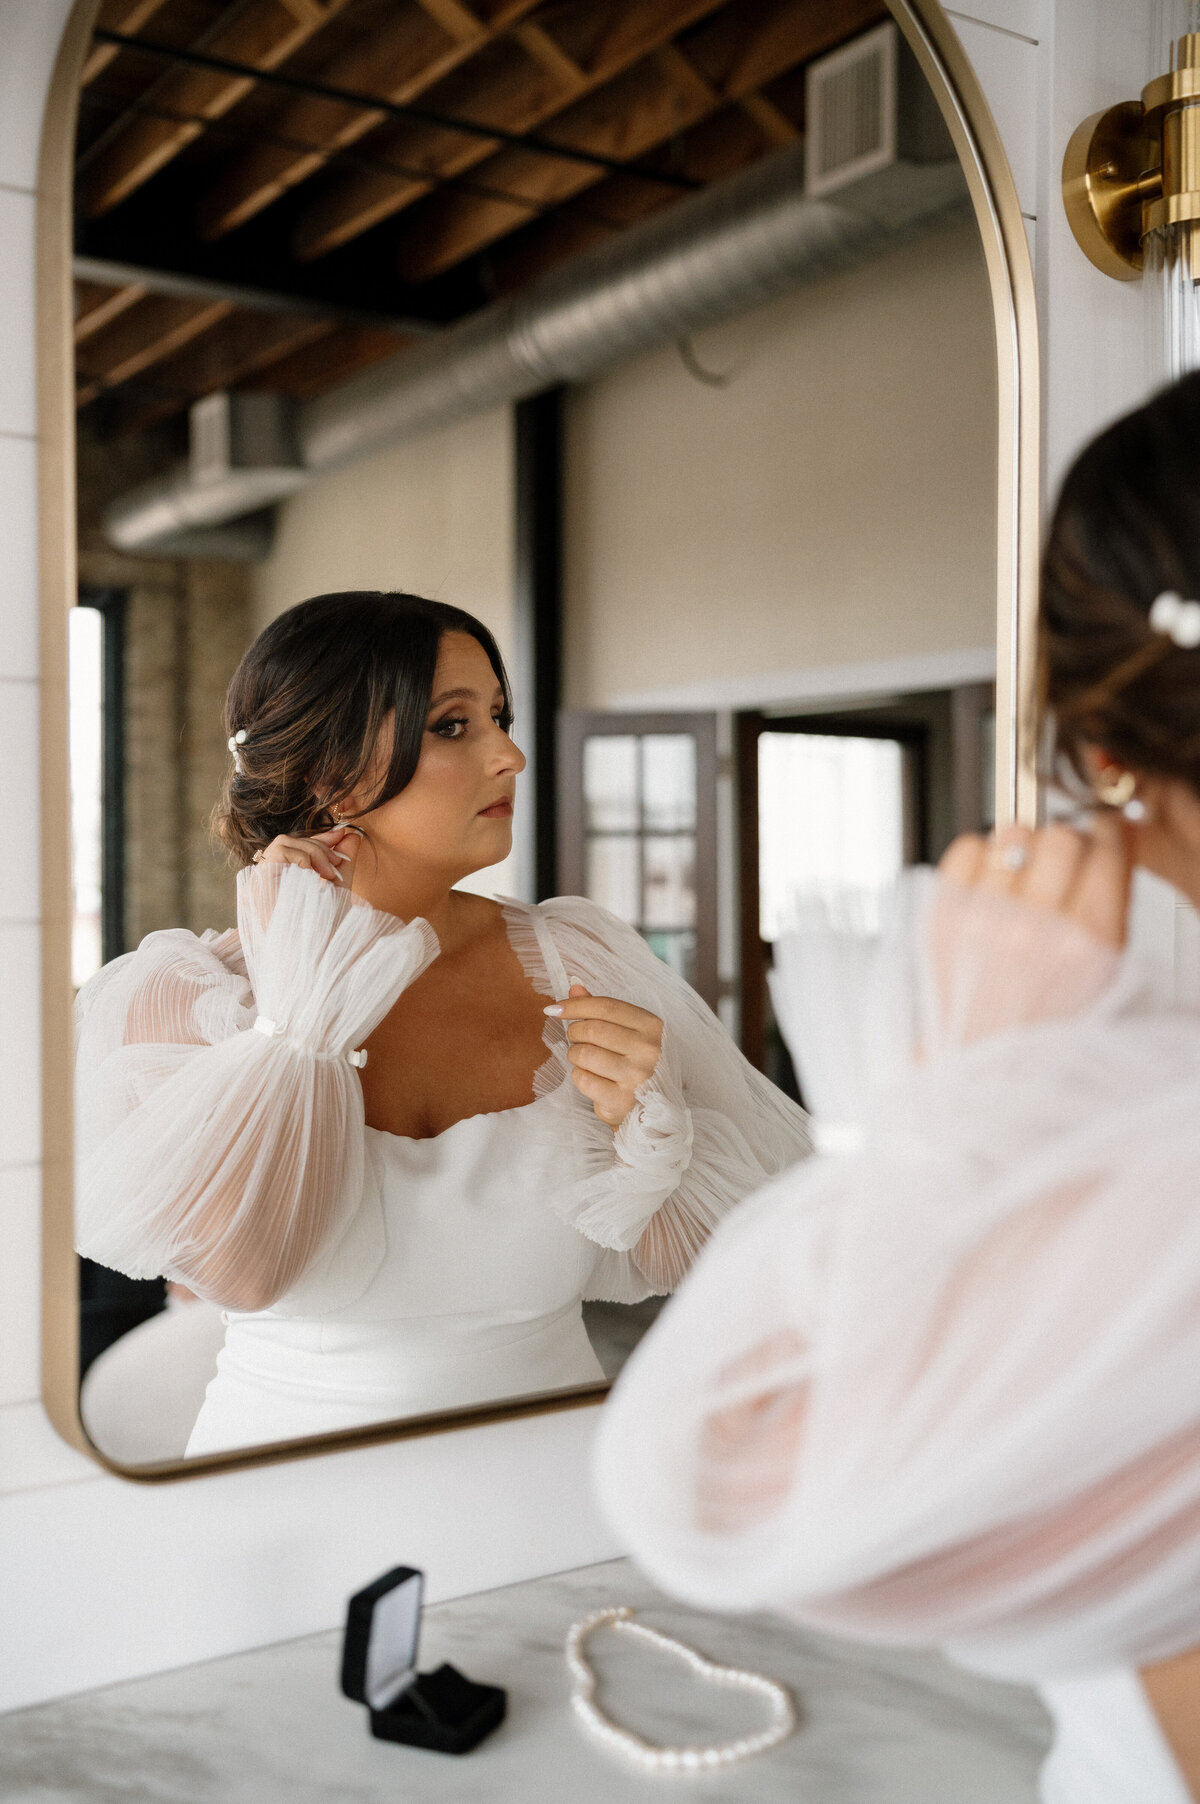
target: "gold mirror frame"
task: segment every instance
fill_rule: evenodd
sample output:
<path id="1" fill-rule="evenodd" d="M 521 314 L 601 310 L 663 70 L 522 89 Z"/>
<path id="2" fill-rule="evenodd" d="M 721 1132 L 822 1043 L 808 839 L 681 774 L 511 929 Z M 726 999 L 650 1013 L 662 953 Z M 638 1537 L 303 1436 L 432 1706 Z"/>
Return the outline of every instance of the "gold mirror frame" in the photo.
<path id="1" fill-rule="evenodd" d="M 41 771 L 43 1203 L 42 1398 L 48 1417 L 62 1438 L 112 1472 L 139 1482 L 154 1482 L 599 1403 L 605 1392 L 597 1387 L 401 1421 L 156 1467 L 130 1468 L 106 1458 L 90 1441 L 79 1417 L 77 1272 L 73 1228 L 70 810 L 67 703 L 67 615 L 76 593 L 72 240 L 72 172 L 79 82 L 100 0 L 77 0 L 65 29 L 47 98 L 39 163 L 36 242 Z M 1011 169 L 977 77 L 938 0 L 888 0 L 889 9 L 915 53 L 949 128 L 966 178 L 984 249 L 994 316 L 998 390 L 996 811 L 998 821 L 1036 819 L 1035 686 L 1039 479 L 1039 387 L 1036 307 L 1028 243 Z"/>

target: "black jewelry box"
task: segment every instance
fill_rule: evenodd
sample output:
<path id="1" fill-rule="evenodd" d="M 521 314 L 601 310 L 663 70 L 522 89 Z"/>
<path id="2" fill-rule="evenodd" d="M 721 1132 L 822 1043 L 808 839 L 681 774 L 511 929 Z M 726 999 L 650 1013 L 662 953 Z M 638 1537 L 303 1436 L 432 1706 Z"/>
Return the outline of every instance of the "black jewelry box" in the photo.
<path id="1" fill-rule="evenodd" d="M 507 1699 L 503 1688 L 473 1683 L 449 1663 L 426 1675 L 416 1671 L 424 1575 L 414 1568 L 396 1567 L 352 1597 L 348 1605 L 340 1685 L 345 1695 L 368 1706 L 372 1736 L 444 1753 L 463 1754 L 477 1746 L 504 1718 Z"/>

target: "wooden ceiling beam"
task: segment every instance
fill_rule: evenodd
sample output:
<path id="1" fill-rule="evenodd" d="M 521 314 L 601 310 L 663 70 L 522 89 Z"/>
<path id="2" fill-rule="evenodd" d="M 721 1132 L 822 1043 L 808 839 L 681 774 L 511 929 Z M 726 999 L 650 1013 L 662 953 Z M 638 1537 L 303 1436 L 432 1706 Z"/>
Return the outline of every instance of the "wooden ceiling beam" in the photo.
<path id="1" fill-rule="evenodd" d="M 698 120 L 732 103 L 746 103 L 766 146 L 795 139 L 797 127 L 759 94 L 760 86 L 839 43 L 858 27 L 858 15 L 878 13 L 878 0 L 837 0 L 836 6 L 813 0 L 772 0 L 756 5 L 739 0 L 739 35 L 730 34 L 727 17 L 716 22 L 706 58 L 702 32 L 686 51 L 674 42 L 665 43 L 604 93 L 582 101 L 555 120 L 555 137 L 579 147 L 640 158 Z M 417 286 L 483 249 L 542 212 L 594 187 L 603 175 L 582 165 L 557 164 L 508 148 L 477 169 L 475 181 L 514 198 L 509 202 L 458 191 L 438 195 L 415 216 L 397 260 L 403 280 Z"/>
<path id="2" fill-rule="evenodd" d="M 272 364 L 268 371 L 242 384 L 249 389 L 265 388 L 303 400 L 324 392 L 332 385 L 395 354 L 402 344 L 396 336 L 370 328 L 341 328 L 329 336 Z"/>
<path id="3" fill-rule="evenodd" d="M 109 287 L 91 283 L 76 283 L 77 310 L 74 325 L 74 338 L 77 346 L 94 336 L 131 307 L 145 297 L 147 290 L 141 283 L 128 283 L 118 287 Z"/>
<path id="4" fill-rule="evenodd" d="M 124 434 L 142 431 L 180 414 L 195 400 L 211 392 L 268 381 L 271 367 L 331 336 L 337 329 L 333 321 L 263 316 L 245 311 L 232 314 L 188 347 L 156 365 L 149 383 L 131 382 L 123 392 L 114 429 Z"/>
<path id="5" fill-rule="evenodd" d="M 236 229 L 324 166 L 330 156 L 353 145 L 383 122 L 385 115 L 314 96 L 290 100 L 271 123 L 272 137 L 286 142 L 258 144 L 240 156 L 207 194 L 199 210 L 202 236 L 214 240 Z M 404 2 L 388 27 L 334 61 L 323 74 L 329 85 L 369 93 L 398 105 L 410 104 L 472 56 L 500 28 L 532 9 L 539 0 L 508 0 L 499 10 L 500 25 L 486 27 L 476 19 L 471 36 L 455 36 L 423 6 Z"/>
<path id="6" fill-rule="evenodd" d="M 95 22 L 100 27 L 130 35 L 138 33 L 162 8 L 167 0 L 105 0 Z M 85 62 L 81 77 L 81 86 L 87 86 L 121 53 L 118 46 L 107 44 L 96 44 L 91 50 Z"/>
<path id="7" fill-rule="evenodd" d="M 452 40 L 464 44 L 477 43 L 490 34 L 481 19 L 460 0 L 416 0 L 420 7 Z"/>
<path id="8" fill-rule="evenodd" d="M 133 114 L 86 170 L 80 204 L 86 217 L 97 217 L 112 210 L 203 133 L 205 122 L 222 117 L 254 89 L 253 77 L 179 65 L 154 84 L 155 103 L 179 119 Z M 249 5 L 233 6 L 229 23 L 203 43 L 206 53 L 258 69 L 274 70 L 312 37 L 349 0 L 328 0 L 299 17 L 281 0 L 250 0 Z"/>
<path id="9" fill-rule="evenodd" d="M 310 24 L 318 28 L 325 23 L 329 15 L 324 0 L 280 0 L 283 6 L 298 22 Z"/>
<path id="10" fill-rule="evenodd" d="M 627 176 L 612 176 L 498 245 L 491 267 L 498 297 L 518 292 L 546 270 L 595 246 L 671 204 L 671 197 Z M 763 149 L 761 132 L 742 111 L 727 107 L 709 115 L 683 132 L 677 142 L 681 156 L 708 183 L 722 180 L 760 158 Z"/>
<path id="11" fill-rule="evenodd" d="M 556 163 L 508 149 L 487 162 L 487 185 L 501 192 L 494 198 L 452 189 L 433 196 L 412 218 L 396 259 L 396 269 L 405 282 L 419 285 L 590 187 L 598 173 L 576 164 Z M 618 149 L 631 157 L 641 157 L 704 117 L 719 101 L 690 83 L 682 84 L 669 78 L 657 53 L 556 121 L 556 134 L 567 143 L 603 144 L 606 154 Z"/>
<path id="12" fill-rule="evenodd" d="M 799 127 L 775 103 L 759 92 L 752 92 L 741 97 L 739 104 L 748 117 L 758 126 L 767 142 L 773 147 L 782 148 L 796 141 L 802 135 Z"/>
<path id="13" fill-rule="evenodd" d="M 149 296 L 87 342 L 77 353 L 77 372 L 83 378 L 107 389 L 118 386 L 179 351 L 233 312 L 232 301 L 197 302 L 174 297 Z"/>
<path id="14" fill-rule="evenodd" d="M 561 83 L 564 95 L 568 97 L 586 90 L 589 84 L 588 74 L 542 26 L 532 20 L 511 27 L 509 34 L 530 57 Z"/>
<path id="15" fill-rule="evenodd" d="M 398 127 L 376 143 L 381 155 L 405 167 L 428 170 L 428 179 L 396 177 L 385 172 L 357 171 L 337 177 L 302 218 L 295 239 L 296 254 L 304 260 L 322 256 L 414 203 L 439 184 L 472 170 L 496 150 L 496 144 L 428 127 Z M 549 120 L 557 138 L 565 101 L 573 105 L 557 77 L 514 42 L 521 59 L 501 63 L 492 58 L 476 73 L 468 63 L 451 92 L 445 90 L 437 96 L 444 110 L 512 132 L 531 132 Z M 625 28 L 610 31 L 602 54 L 591 59 L 585 71 L 587 94 L 602 88 L 672 36 L 717 10 L 722 0 L 618 0 L 613 10 Z M 544 154 L 529 153 L 547 170 L 567 167 Z M 627 154 L 620 143 L 616 154 Z"/>

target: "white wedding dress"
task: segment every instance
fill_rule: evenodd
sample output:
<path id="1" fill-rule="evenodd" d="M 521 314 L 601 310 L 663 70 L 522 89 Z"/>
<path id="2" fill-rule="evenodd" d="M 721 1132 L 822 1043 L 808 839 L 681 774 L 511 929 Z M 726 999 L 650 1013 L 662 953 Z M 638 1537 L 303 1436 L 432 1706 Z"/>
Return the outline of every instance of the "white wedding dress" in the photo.
<path id="1" fill-rule="evenodd" d="M 939 882 L 927 871 L 908 880 L 900 925 L 885 955 L 871 1045 L 880 1070 L 861 1152 L 812 1160 L 775 1180 L 722 1227 L 624 1370 L 603 1414 L 597 1455 L 600 1498 L 627 1547 L 662 1587 L 709 1609 L 784 1608 L 806 1622 L 864 1640 L 934 1646 L 978 1670 L 1040 1687 L 1058 1733 L 1041 1781 L 1044 1804 L 1185 1804 L 1190 1795 L 1135 1671 L 1200 1643 L 1200 1016 L 1157 999 L 1139 967 L 1050 912 Z"/>
<path id="2" fill-rule="evenodd" d="M 747 1065 L 713 1015 L 625 924 L 582 899 L 504 906 L 509 938 L 536 993 L 565 998 L 571 982 L 643 1004 L 665 1020 L 663 1057 L 615 1136 L 570 1082 L 562 1022 L 547 1023 L 547 1051 L 529 1105 L 465 1118 L 431 1139 L 414 1140 L 367 1128 L 352 1054 L 439 950 L 426 922 L 403 923 L 305 871 L 268 864 L 239 874 L 239 930 L 219 936 L 158 932 L 87 984 L 79 997 L 77 1236 L 82 1253 L 133 1276 L 167 1275 L 226 1308 L 226 1341 L 187 1450 L 194 1455 L 603 1381 L 581 1319 L 583 1299 L 635 1302 L 675 1287 L 719 1219 L 748 1191 L 808 1151 L 806 1116 Z"/>

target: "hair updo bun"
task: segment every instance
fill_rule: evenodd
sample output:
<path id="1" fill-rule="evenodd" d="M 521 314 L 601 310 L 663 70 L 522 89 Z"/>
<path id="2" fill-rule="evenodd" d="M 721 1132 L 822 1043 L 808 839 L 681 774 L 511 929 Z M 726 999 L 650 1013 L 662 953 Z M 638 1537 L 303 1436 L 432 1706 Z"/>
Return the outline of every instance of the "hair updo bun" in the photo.
<path id="1" fill-rule="evenodd" d="M 312 835 L 333 826 L 333 803 L 361 785 L 372 769 L 381 730 L 391 715 L 391 746 L 386 768 L 377 780 L 368 806 L 377 807 L 400 792 L 411 780 L 419 760 L 442 634 L 467 633 L 482 646 L 505 694 L 505 726 L 511 725 L 511 690 L 493 634 L 474 617 L 452 606 L 403 592 L 348 591 L 325 594 L 303 602 L 277 617 L 253 642 L 235 672 L 225 700 L 225 728 L 235 750 L 214 822 L 215 832 L 241 866 L 281 834 Z"/>
<path id="2" fill-rule="evenodd" d="M 1182 779 L 1200 793 L 1200 651 L 1181 644 L 1150 623 L 1151 609 L 1164 592 L 1200 600 L 1200 373 L 1189 375 L 1107 429 L 1084 450 L 1066 476 L 1052 522 L 1043 563 L 1040 629 L 1042 695 L 1054 718 L 1057 749 L 1062 759 L 1086 783 L 1085 747 L 1100 747 L 1128 769 Z"/>

